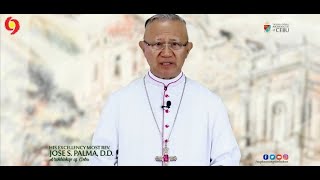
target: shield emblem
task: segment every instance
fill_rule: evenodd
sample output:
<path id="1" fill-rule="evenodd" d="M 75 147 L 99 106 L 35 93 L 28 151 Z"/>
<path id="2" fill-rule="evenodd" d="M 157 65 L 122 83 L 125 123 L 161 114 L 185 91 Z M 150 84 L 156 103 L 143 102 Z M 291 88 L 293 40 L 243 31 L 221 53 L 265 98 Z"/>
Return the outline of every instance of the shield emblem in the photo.
<path id="1" fill-rule="evenodd" d="M 265 32 L 269 32 L 271 28 L 271 25 L 267 24 L 264 25 L 264 30 Z"/>

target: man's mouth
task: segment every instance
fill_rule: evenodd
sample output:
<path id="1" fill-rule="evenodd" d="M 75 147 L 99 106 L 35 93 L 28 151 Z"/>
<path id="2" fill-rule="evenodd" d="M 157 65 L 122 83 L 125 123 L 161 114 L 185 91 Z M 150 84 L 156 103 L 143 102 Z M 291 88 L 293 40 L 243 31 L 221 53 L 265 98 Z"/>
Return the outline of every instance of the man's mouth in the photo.
<path id="1" fill-rule="evenodd" d="M 174 63 L 166 62 L 162 62 L 164 63 L 160 63 L 161 65 L 168 66 Z"/>

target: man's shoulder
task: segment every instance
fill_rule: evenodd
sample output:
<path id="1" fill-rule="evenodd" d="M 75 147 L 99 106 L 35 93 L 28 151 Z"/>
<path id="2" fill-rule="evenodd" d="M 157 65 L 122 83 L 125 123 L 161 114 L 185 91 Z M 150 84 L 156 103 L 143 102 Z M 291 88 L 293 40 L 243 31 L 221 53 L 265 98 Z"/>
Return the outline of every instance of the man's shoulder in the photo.
<path id="1" fill-rule="evenodd" d="M 209 89 L 209 88 L 197 81 L 189 78 L 188 79 L 190 85 L 191 91 L 189 92 L 194 93 L 194 92 L 201 96 L 205 97 L 206 98 L 211 98 L 217 100 L 221 99 L 220 98 L 219 95 L 217 95 L 214 91 Z"/>
<path id="2" fill-rule="evenodd" d="M 111 92 L 111 96 L 116 97 L 118 97 L 126 95 L 132 95 L 132 93 L 134 93 L 140 88 L 142 83 L 143 83 L 142 79 L 144 78 L 141 77 L 137 78 L 133 80 L 128 84 L 127 85 L 120 88 L 112 93 Z"/>
<path id="3" fill-rule="evenodd" d="M 194 80 L 190 79 L 187 80 L 189 80 L 189 84 L 190 90 L 187 92 L 189 93 L 194 97 L 196 96 L 198 98 L 194 99 L 193 97 L 193 101 L 197 100 L 198 101 L 202 104 L 205 103 L 208 108 L 215 107 L 214 109 L 219 109 L 224 106 L 224 105 L 221 95 L 220 97 L 217 93 L 198 82 Z M 195 93 L 195 96 L 194 95 Z"/>

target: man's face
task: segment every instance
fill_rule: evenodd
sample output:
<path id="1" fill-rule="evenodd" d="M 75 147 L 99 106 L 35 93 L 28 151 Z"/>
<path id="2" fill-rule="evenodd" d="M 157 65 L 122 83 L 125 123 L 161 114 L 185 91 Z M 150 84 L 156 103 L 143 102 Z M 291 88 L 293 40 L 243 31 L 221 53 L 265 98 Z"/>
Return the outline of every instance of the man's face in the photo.
<path id="1" fill-rule="evenodd" d="M 187 31 L 186 27 L 184 23 L 179 21 L 165 21 L 155 20 L 147 26 L 145 31 L 144 38 L 145 42 L 140 40 L 139 45 L 143 51 L 149 65 L 152 73 L 159 78 L 168 79 L 176 77 L 180 73 L 185 60 L 189 52 L 192 48 L 192 42 L 187 43 L 188 41 Z"/>

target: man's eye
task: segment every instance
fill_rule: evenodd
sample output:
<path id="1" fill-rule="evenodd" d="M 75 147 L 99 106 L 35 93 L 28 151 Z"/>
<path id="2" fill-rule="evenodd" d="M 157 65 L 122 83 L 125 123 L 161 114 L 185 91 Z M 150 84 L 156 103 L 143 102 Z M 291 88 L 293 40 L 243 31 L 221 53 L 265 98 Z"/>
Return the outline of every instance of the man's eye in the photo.
<path id="1" fill-rule="evenodd" d="M 158 46 L 161 46 L 163 44 L 159 42 L 154 45 Z"/>
<path id="2" fill-rule="evenodd" d="M 175 46 L 180 46 L 180 44 L 175 42 L 173 42 L 172 45 Z"/>

